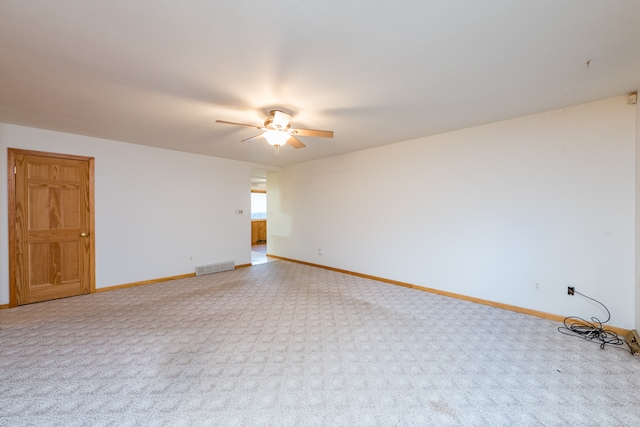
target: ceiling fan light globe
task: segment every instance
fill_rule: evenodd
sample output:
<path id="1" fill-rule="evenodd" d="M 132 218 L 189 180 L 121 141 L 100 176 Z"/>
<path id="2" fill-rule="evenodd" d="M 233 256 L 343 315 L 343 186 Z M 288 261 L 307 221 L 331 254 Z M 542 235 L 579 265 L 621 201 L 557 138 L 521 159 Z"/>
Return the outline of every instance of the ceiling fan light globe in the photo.
<path id="1" fill-rule="evenodd" d="M 286 143 L 290 136 L 287 132 L 275 130 L 267 130 L 263 135 L 269 144 L 273 146 L 281 146 Z"/>

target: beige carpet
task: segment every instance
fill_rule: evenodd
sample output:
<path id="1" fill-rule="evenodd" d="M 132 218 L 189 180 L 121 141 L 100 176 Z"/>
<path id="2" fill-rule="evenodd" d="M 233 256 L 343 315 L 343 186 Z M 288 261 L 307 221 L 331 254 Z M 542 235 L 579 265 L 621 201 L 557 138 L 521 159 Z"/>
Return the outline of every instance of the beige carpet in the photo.
<path id="1" fill-rule="evenodd" d="M 618 349 L 600 349 L 597 345 L 558 333 L 554 322 L 281 260 L 228 272 L 48 302 L 0 311 L 0 426 L 472 426 L 640 426 L 640 359 Z"/>

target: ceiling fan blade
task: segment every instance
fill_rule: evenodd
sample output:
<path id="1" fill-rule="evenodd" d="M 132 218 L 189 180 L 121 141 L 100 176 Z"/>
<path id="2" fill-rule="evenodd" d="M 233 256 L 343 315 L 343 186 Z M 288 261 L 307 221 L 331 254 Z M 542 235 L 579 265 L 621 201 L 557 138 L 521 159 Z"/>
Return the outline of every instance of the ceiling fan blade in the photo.
<path id="1" fill-rule="evenodd" d="M 232 125 L 241 126 L 259 129 L 259 130 L 263 130 L 263 127 L 259 126 L 252 125 L 239 123 L 232 122 L 220 120 L 216 120 L 216 123 L 228 124 Z"/>
<path id="2" fill-rule="evenodd" d="M 320 130 L 302 129 L 290 129 L 289 131 L 292 135 L 301 136 L 321 137 L 324 138 L 333 138 L 333 131 Z"/>
<path id="3" fill-rule="evenodd" d="M 241 142 L 246 142 L 261 138 L 262 136 L 263 138 L 263 134 L 261 134 L 248 138 L 241 140 Z"/>
<path id="4" fill-rule="evenodd" d="M 287 143 L 292 146 L 292 147 L 298 149 L 303 148 L 306 146 L 302 142 L 293 136 L 292 136 L 288 139 Z"/>
<path id="5" fill-rule="evenodd" d="M 290 121 L 292 117 L 291 115 L 278 110 L 272 110 L 273 116 L 272 126 L 276 128 L 283 129 L 287 129 Z"/>

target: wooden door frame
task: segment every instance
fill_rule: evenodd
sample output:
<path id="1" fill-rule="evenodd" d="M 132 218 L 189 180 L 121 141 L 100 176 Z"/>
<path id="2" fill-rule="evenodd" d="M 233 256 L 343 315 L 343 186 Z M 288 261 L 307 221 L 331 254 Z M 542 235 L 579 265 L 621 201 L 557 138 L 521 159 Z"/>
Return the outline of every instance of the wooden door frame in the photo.
<path id="1" fill-rule="evenodd" d="M 8 198 L 8 228 L 9 262 L 9 307 L 17 307 L 17 301 L 16 279 L 17 257 L 17 251 L 16 246 L 17 242 L 16 229 L 16 190 L 15 186 L 16 182 L 15 170 L 16 164 L 16 155 L 30 155 L 44 157 L 84 161 L 88 161 L 89 171 L 89 224 L 89 285 L 90 293 L 95 293 L 95 239 L 94 235 L 95 223 L 95 213 L 94 204 L 95 196 L 94 173 L 94 157 L 89 157 L 63 154 L 11 148 L 8 148 L 8 159 L 7 176 L 8 188 L 7 192 Z"/>

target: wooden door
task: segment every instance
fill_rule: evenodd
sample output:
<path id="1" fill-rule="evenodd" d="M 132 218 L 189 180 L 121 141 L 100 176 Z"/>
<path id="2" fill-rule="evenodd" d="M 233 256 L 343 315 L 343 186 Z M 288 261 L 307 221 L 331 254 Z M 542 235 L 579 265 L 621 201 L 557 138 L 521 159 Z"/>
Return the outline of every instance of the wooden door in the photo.
<path id="1" fill-rule="evenodd" d="M 93 159 L 15 150 L 9 159 L 14 161 L 15 187 L 13 206 L 14 234 L 10 241 L 13 250 L 11 271 L 13 275 L 11 282 L 14 287 L 10 305 L 19 305 L 89 293 L 94 290 L 93 275 L 93 178 Z"/>
<path id="2" fill-rule="evenodd" d="M 266 242 L 266 220 L 258 219 L 260 220 L 251 220 L 251 244 L 262 243 Z"/>

